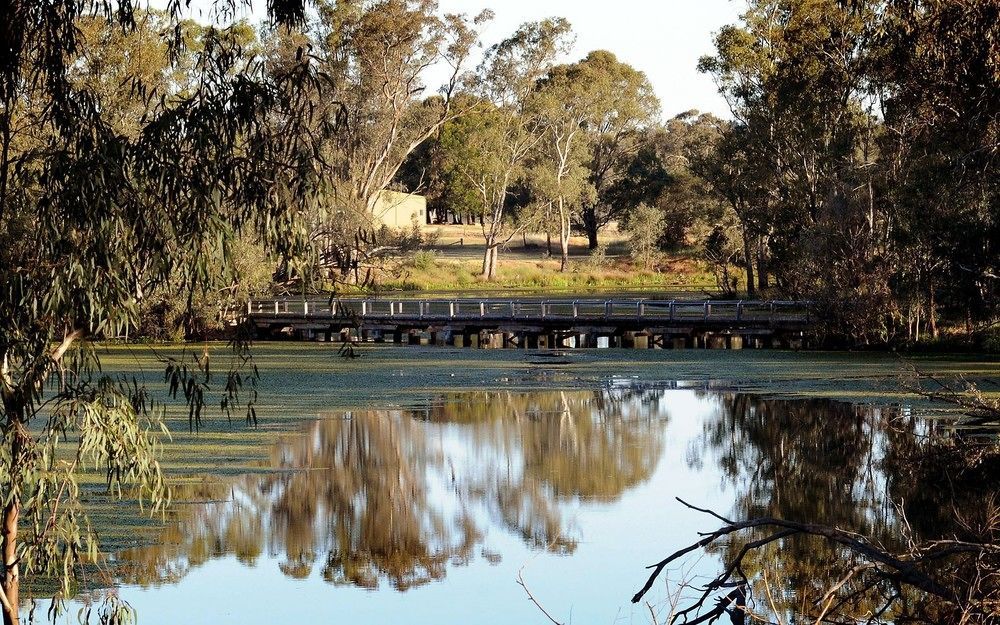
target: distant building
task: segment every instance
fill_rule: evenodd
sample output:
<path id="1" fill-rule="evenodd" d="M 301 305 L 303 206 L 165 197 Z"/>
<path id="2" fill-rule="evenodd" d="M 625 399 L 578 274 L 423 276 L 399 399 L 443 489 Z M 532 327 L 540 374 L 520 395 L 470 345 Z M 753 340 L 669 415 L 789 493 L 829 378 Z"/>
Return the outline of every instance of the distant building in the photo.
<path id="1" fill-rule="evenodd" d="M 421 195 L 384 190 L 377 195 L 373 209 L 373 215 L 376 220 L 391 228 L 404 229 L 412 228 L 415 223 L 419 228 L 423 228 L 427 222 L 427 205 L 426 198 Z"/>

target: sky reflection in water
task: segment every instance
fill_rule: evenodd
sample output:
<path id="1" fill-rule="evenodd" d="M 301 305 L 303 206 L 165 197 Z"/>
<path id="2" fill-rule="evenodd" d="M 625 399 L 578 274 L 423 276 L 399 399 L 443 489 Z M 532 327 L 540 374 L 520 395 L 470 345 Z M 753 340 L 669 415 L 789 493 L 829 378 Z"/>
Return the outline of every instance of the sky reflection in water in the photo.
<path id="1" fill-rule="evenodd" d="M 650 623 L 649 608 L 628 601 L 645 579 L 645 565 L 690 542 L 715 522 L 678 504 L 675 497 L 736 516 L 769 514 L 812 518 L 875 532 L 888 523 L 882 477 L 870 469 L 882 443 L 863 409 L 826 401 L 766 400 L 746 395 L 624 387 L 598 391 L 468 392 L 440 395 L 423 410 L 365 411 L 323 414 L 296 435 L 287 435 L 271 449 L 273 472 L 205 483 L 175 492 L 177 522 L 164 530 L 161 544 L 120 553 L 122 596 L 138 610 L 141 623 L 174 623 L 181 612 L 189 623 L 316 623 L 328 621 L 434 623 L 542 623 L 546 620 L 516 583 L 519 570 L 536 597 L 560 620 L 577 623 Z M 714 574 L 718 565 L 714 555 L 689 560 L 691 576 Z M 650 598 L 655 603 L 665 598 L 662 586 Z"/>

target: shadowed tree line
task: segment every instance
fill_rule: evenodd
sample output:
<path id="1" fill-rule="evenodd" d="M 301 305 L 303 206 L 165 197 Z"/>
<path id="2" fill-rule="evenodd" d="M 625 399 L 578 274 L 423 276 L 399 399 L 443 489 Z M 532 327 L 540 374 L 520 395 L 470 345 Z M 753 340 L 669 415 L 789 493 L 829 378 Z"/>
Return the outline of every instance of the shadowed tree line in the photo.
<path id="1" fill-rule="evenodd" d="M 402 168 L 399 182 L 408 188 L 425 188 L 431 204 L 481 222 L 489 251 L 527 228 L 549 233 L 548 254 L 560 254 L 565 271 L 569 233 L 584 233 L 595 251 L 602 228 L 613 221 L 632 236 L 627 250 L 647 267 L 657 265 L 660 250 L 696 252 L 714 268 L 721 292 L 813 300 L 829 339 L 858 345 L 937 339 L 943 327 L 966 340 L 994 346 L 998 309 L 1000 209 L 997 147 L 1000 143 L 1000 7 L 980 0 L 751 0 L 740 21 L 715 33 L 715 53 L 700 60 L 699 69 L 715 81 L 731 110 L 731 120 L 691 111 L 660 124 L 657 102 L 644 76 L 605 52 L 595 51 L 576 63 L 557 65 L 551 59 L 569 35 L 566 23 L 556 20 L 526 26 L 490 52 L 471 96 L 481 103 L 464 117 L 446 123 Z M 495 259 L 488 250 L 483 274 L 493 276 Z"/>
<path id="2" fill-rule="evenodd" d="M 1000 179 L 997 168 L 1000 121 L 1000 9 L 995 2 L 883 0 L 823 1 L 753 0 L 739 24 L 722 29 L 716 36 L 716 54 L 702 59 L 699 68 L 714 78 L 733 112 L 733 120 L 719 125 L 709 152 L 693 152 L 692 170 L 710 184 L 734 218 L 732 228 L 722 227 L 712 246 L 719 264 L 739 259 L 747 292 L 771 288 L 786 296 L 814 300 L 832 338 L 863 343 L 938 337 L 941 320 L 975 340 L 995 335 L 998 299 L 997 243 L 1000 225 Z"/>

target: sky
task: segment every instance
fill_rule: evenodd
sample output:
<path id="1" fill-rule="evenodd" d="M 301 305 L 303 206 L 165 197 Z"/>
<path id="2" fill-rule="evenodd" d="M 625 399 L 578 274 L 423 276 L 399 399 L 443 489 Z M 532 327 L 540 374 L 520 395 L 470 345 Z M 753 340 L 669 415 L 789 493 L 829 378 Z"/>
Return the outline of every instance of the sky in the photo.
<path id="1" fill-rule="evenodd" d="M 726 118 L 732 116 L 709 76 L 698 73 L 696 67 L 699 57 L 713 52 L 713 36 L 722 26 L 736 22 L 746 4 L 745 0 L 584 0 L 438 0 L 441 13 L 465 13 L 473 17 L 486 7 L 494 10 L 495 18 L 483 31 L 483 44 L 489 46 L 512 34 L 520 24 L 549 17 L 564 17 L 571 23 L 576 39 L 573 51 L 565 61 L 579 60 L 592 50 L 605 49 L 646 74 L 660 99 L 664 120 L 692 108 Z M 266 6 L 265 0 L 252 0 L 251 19 L 262 17 Z M 447 75 L 438 71 L 439 77 L 432 72 L 427 79 L 429 89 L 436 89 Z M 213 0 L 192 0 L 191 7 L 204 15 Z M 166 0 L 152 0 L 153 6 L 164 4 Z"/>
<path id="2" fill-rule="evenodd" d="M 713 36 L 722 26 L 736 22 L 746 3 L 741 0 L 547 0 L 439 0 L 441 12 L 476 14 L 487 6 L 494 11 L 496 17 L 483 33 L 484 44 L 490 45 L 513 33 L 521 23 L 556 16 L 568 18 L 577 40 L 570 60 L 578 60 L 594 49 L 604 49 L 647 74 L 661 102 L 664 120 L 692 108 L 727 118 L 732 116 L 709 76 L 698 73 L 696 66 L 700 57 L 713 52 Z"/>

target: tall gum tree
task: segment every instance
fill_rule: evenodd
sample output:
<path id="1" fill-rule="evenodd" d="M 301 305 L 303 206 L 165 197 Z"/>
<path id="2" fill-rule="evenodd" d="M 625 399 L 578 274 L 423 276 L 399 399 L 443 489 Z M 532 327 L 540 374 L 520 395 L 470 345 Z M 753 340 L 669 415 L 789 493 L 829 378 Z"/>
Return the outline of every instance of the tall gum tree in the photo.
<path id="1" fill-rule="evenodd" d="M 122 86 L 142 96 L 143 105 L 130 110 L 111 103 L 97 76 L 80 77 L 99 56 L 85 46 L 85 35 L 115 41 L 114 29 L 131 36 L 149 24 L 128 0 L 114 2 L 69 0 L 43 3 L 15 0 L 0 7 L 0 183 L 0 558 L 0 611 L 4 625 L 18 625 L 24 576 L 46 576 L 60 581 L 56 603 L 69 599 L 75 568 L 95 561 L 97 544 L 80 503 L 77 478 L 84 465 L 103 472 L 110 493 L 138 499 L 157 511 L 168 498 L 157 460 L 161 410 L 140 381 L 117 378 L 102 372 L 101 358 L 92 341 L 135 327 L 144 295 L 165 284 L 187 299 L 216 286 L 233 265 L 233 241 L 249 235 L 277 255 L 298 259 L 309 253 L 301 217 L 314 209 L 318 176 L 311 131 L 305 124 L 311 110 L 305 94 L 323 83 L 308 62 L 291 63 L 280 73 L 267 74 L 235 30 L 214 28 L 201 30 L 186 81 L 162 80 L 184 54 L 185 32 L 175 4 L 157 28 L 134 36 L 163 45 L 135 47 L 141 54 L 167 54 L 161 66 L 142 64 L 141 74 L 124 77 Z M 185 351 L 183 356 L 163 359 L 170 395 L 188 402 L 191 428 L 198 427 L 213 378 L 206 356 Z M 229 373 L 217 374 L 228 389 L 221 406 L 235 409 L 240 380 L 249 375 L 245 341 L 237 338 Z M 306 19 L 302 3 L 279 0 L 268 4 L 272 26 L 299 27 Z M 128 615 L 125 605 L 112 601 L 105 616 L 109 622 Z M 246 419 L 256 421 L 251 404 Z"/>
<path id="2" fill-rule="evenodd" d="M 510 37 L 489 48 L 481 65 L 473 90 L 480 103 L 474 118 L 457 122 L 444 130 L 441 141 L 446 170 L 466 180 L 481 201 L 481 224 L 485 245 L 481 274 L 491 281 L 496 276 L 500 248 L 526 226 L 512 226 L 508 210 L 512 186 L 522 177 L 527 160 L 542 139 L 536 111 L 531 108 L 531 99 L 537 83 L 551 69 L 557 57 L 568 50 L 571 25 L 563 18 L 553 18 L 524 24 Z"/>
<path id="3" fill-rule="evenodd" d="M 539 145 L 536 165 L 533 171 L 537 180 L 534 185 L 546 201 L 555 207 L 555 215 L 558 219 L 560 250 L 560 271 L 567 271 L 569 242 L 574 214 L 588 195 L 594 195 L 583 164 L 587 157 L 589 144 L 588 129 L 599 115 L 602 108 L 602 91 L 584 63 L 554 67 L 538 84 L 531 101 L 542 138 Z"/>
<path id="4" fill-rule="evenodd" d="M 313 233 L 324 266 L 338 270 L 342 279 L 359 282 L 361 266 L 377 260 L 381 248 L 374 235 L 380 224 L 374 212 L 380 193 L 390 185 L 408 156 L 449 121 L 460 117 L 467 109 L 455 105 L 455 96 L 466 79 L 466 64 L 479 39 L 476 29 L 493 17 L 487 10 L 472 18 L 457 14 L 439 15 L 435 0 L 349 0 L 319 3 L 318 17 L 304 43 L 310 47 L 310 58 L 317 68 L 335 87 L 313 93 L 316 125 L 335 123 L 337 131 L 326 135 L 319 154 L 328 200 L 314 218 Z M 283 35 L 274 40 L 277 58 L 295 59 L 303 42 Z M 423 80 L 431 68 L 445 68 L 448 79 L 436 93 L 430 93 Z"/>
<path id="5" fill-rule="evenodd" d="M 644 73 L 621 61 L 608 51 L 598 50 L 591 53 L 577 65 L 585 66 L 586 75 L 591 82 L 590 88 L 601 95 L 599 107 L 587 128 L 590 155 L 587 164 L 589 171 L 589 181 L 594 190 L 593 198 L 581 205 L 580 220 L 587 237 L 590 249 L 597 249 L 600 230 L 630 207 L 616 204 L 609 192 L 612 187 L 622 176 L 630 160 L 642 144 L 642 135 L 657 125 L 660 115 L 660 103 L 648 79 Z"/>

